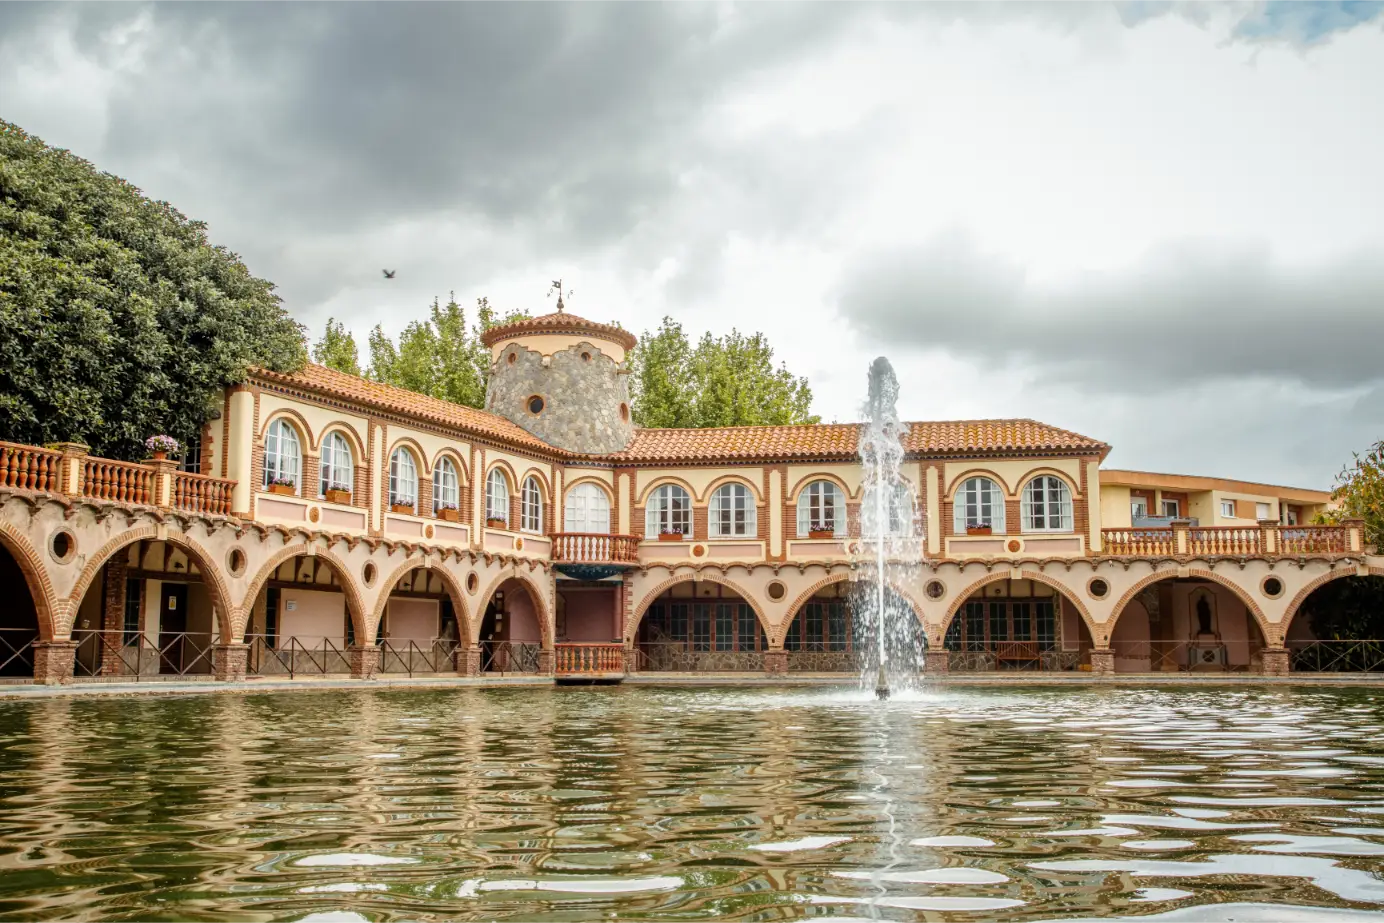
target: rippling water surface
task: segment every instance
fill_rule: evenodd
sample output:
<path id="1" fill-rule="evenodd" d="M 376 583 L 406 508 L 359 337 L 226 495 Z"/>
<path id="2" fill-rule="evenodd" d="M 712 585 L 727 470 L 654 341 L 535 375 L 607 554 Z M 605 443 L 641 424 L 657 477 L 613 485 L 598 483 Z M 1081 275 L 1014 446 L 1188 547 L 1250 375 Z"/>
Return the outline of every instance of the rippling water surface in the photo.
<path id="1" fill-rule="evenodd" d="M 1236 920 L 1355 919 L 1384 909 L 1384 690 L 1198 688 L 1194 690 L 975 689 L 927 693 L 882 705 L 847 693 L 796 689 L 615 687 L 319 692 L 0 703 L 0 919 L 404 920 L 1001 919 L 1155 916 L 1164 920 L 1216 919 L 1238 905 Z"/>

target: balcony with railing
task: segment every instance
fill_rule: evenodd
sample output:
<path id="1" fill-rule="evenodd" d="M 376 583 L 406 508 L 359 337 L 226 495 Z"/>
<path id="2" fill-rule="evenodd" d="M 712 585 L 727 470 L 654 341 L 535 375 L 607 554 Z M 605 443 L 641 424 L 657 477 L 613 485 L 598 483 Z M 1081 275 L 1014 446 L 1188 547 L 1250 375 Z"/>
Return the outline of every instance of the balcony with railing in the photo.
<path id="1" fill-rule="evenodd" d="M 557 643 L 555 647 L 554 669 L 555 675 L 559 680 L 582 681 L 617 680 L 625 676 L 624 649 L 620 643 Z"/>
<path id="2" fill-rule="evenodd" d="M 612 576 L 637 565 L 639 540 L 636 536 L 604 533 L 566 533 L 552 533 L 552 560 L 559 571 L 576 579 L 593 580 Z"/>
<path id="3" fill-rule="evenodd" d="M 1312 555 L 1345 555 L 1371 552 L 1364 544 L 1363 521 L 1350 520 L 1338 525 L 1285 526 L 1269 521 L 1252 527 L 1195 527 L 1186 521 L 1176 521 L 1168 528 L 1102 528 L 1102 554 L 1123 557 L 1270 557 Z"/>

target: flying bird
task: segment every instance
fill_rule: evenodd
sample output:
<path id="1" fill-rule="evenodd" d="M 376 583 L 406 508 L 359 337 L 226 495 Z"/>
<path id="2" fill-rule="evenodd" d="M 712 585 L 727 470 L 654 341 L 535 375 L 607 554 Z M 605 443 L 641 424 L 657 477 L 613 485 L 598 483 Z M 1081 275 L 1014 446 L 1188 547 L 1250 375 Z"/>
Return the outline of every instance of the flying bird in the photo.
<path id="1" fill-rule="evenodd" d="M 390 270 L 386 269 L 382 271 L 385 279 L 391 279 L 395 278 L 396 270 Z"/>

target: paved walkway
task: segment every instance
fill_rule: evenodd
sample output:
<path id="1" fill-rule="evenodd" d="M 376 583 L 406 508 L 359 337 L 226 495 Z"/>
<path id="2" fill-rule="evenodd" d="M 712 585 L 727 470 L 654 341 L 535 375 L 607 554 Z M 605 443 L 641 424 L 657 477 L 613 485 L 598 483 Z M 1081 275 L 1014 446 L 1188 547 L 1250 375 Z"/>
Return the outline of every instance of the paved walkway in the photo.
<path id="1" fill-rule="evenodd" d="M 529 675 L 468 677 L 448 675 L 419 677 L 381 676 L 368 681 L 341 676 L 282 679 L 249 679 L 242 684 L 197 680 L 122 682 L 80 682 L 62 686 L 24 684 L 0 685 L 0 700 L 34 700 L 64 697 L 127 696 L 329 691 L 369 689 L 417 689 L 475 687 L 554 686 L 553 677 Z M 1190 687 L 1224 685 L 1249 686 L 1363 686 L 1384 689 L 1384 674 L 1295 674 L 1284 676 L 1226 673 L 1124 673 L 1109 675 L 1082 673 L 958 673 L 924 678 L 927 686 L 1129 686 Z M 773 677 L 756 674 L 732 673 L 695 674 L 681 673 L 646 673 L 630 675 L 624 682 L 628 685 L 651 686 L 857 686 L 857 678 L 842 674 L 795 674 Z"/>

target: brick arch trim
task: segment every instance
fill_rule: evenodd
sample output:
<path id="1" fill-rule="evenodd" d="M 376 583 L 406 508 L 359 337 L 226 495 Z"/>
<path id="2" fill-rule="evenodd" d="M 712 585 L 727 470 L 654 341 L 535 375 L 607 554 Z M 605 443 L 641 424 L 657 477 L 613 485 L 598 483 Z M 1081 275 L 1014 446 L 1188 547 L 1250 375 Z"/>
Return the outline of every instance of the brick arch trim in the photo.
<path id="1" fill-rule="evenodd" d="M 312 447 L 313 451 L 320 454 L 323 445 L 327 436 L 335 432 L 340 432 L 347 441 L 352 453 L 352 466 L 366 464 L 367 449 L 364 441 L 349 423 L 342 421 L 333 421 L 323 426 L 318 434 L 318 440 Z"/>
<path id="2" fill-rule="evenodd" d="M 203 583 L 208 587 L 213 607 L 213 613 L 221 643 L 230 643 L 236 635 L 235 612 L 231 605 L 231 595 L 223 573 L 210 551 L 185 535 L 168 531 L 160 539 L 156 526 L 145 525 L 121 532 L 90 556 L 69 597 L 68 616 L 74 615 L 102 567 L 119 551 L 141 540 L 161 540 L 183 551 L 198 565 Z M 60 626 L 64 636 L 70 636 L 71 624 Z"/>
<path id="3" fill-rule="evenodd" d="M 613 512 L 615 504 L 615 495 L 612 486 L 593 476 L 585 475 L 568 482 L 563 486 L 563 495 L 561 499 L 565 502 L 567 496 L 574 488 L 587 484 L 593 484 L 605 494 L 611 506 Z"/>
<path id="4" fill-rule="evenodd" d="M 828 472 L 810 472 L 797 480 L 790 487 L 787 493 L 787 503 L 796 505 L 802 492 L 811 484 L 817 481 L 827 481 L 836 485 L 842 492 L 844 499 L 848 502 L 859 501 L 863 493 L 863 486 L 861 491 L 853 493 L 843 479 L 836 475 Z"/>
<path id="5" fill-rule="evenodd" d="M 1266 643 L 1271 646 L 1277 636 L 1262 610 L 1245 589 L 1227 578 L 1202 568 L 1189 569 L 1187 576 L 1209 580 L 1227 588 L 1244 603 Z M 1157 571 L 1142 578 L 1123 594 L 1111 610 L 1111 614 L 1108 624 L 1109 634 L 1113 634 L 1115 626 L 1130 602 L 1145 588 L 1163 580 L 1176 579 L 1179 575 L 1176 569 L 1166 569 Z"/>
<path id="6" fill-rule="evenodd" d="M 470 613 L 465 601 L 465 596 L 455 578 L 443 567 L 426 567 L 424 557 L 414 557 L 406 560 L 381 582 L 379 598 L 371 618 L 376 636 L 391 592 L 395 586 L 404 575 L 414 570 L 425 570 L 440 576 L 458 620 L 458 635 L 460 640 L 470 639 L 471 635 Z"/>
<path id="7" fill-rule="evenodd" d="M 468 467 L 466 462 L 458 451 L 450 447 L 442 447 L 435 455 L 432 461 L 430 470 L 435 473 L 440 462 L 444 459 L 448 459 L 456 470 L 459 481 L 459 486 L 465 487 L 471 484 Z"/>
<path id="8" fill-rule="evenodd" d="M 1099 648 L 1108 642 L 1108 632 L 1095 622 L 1088 609 L 1077 594 L 1077 590 L 1049 576 L 1034 571 L 1022 570 L 1018 579 L 1028 579 L 1051 587 L 1060 593 L 1075 606 L 1093 641 Z M 975 581 L 963 589 L 949 606 L 940 628 L 941 633 L 944 638 L 951 623 L 964 604 L 973 594 L 987 585 L 1012 578 L 1008 571 L 997 571 Z M 1113 618 L 1107 627 L 1113 629 Z"/>
<path id="9" fill-rule="evenodd" d="M 1048 476 L 1055 477 L 1066 485 L 1070 493 L 1070 497 L 1073 501 L 1084 498 L 1078 483 L 1067 473 L 1052 467 L 1040 466 L 1024 473 L 1017 483 L 1015 496 L 1022 499 L 1024 491 L 1030 482 L 1041 476 Z"/>
<path id="10" fill-rule="evenodd" d="M 725 474 L 714 479 L 707 487 L 704 493 L 704 501 L 709 503 L 712 495 L 720 488 L 729 484 L 739 484 L 748 488 L 757 505 L 764 506 L 766 502 L 763 486 L 754 482 L 751 478 L 741 474 Z"/>
<path id="11" fill-rule="evenodd" d="M 495 592 L 505 581 L 512 579 L 519 581 L 525 588 L 534 604 L 539 623 L 541 636 L 541 649 L 550 651 L 553 647 L 553 631 L 552 616 L 545 598 L 540 587 L 526 574 L 502 572 L 494 578 L 484 592 L 478 596 L 478 615 L 472 622 L 471 627 L 475 634 L 470 641 L 477 643 L 484 616 L 484 612 Z"/>
<path id="12" fill-rule="evenodd" d="M 1357 571 L 1337 568 L 1317 577 L 1304 586 L 1294 597 L 1286 609 L 1283 620 L 1280 624 L 1277 638 L 1278 644 L 1282 645 L 1291 624 L 1308 597 L 1322 586 L 1335 580 L 1359 575 Z M 1370 576 L 1384 577 L 1384 567 L 1370 566 L 1368 570 Z"/>
<path id="13" fill-rule="evenodd" d="M 20 570 L 35 607 L 40 640 L 49 641 L 54 640 L 59 614 L 59 608 L 50 578 L 41 558 L 23 534 L 8 522 L 0 521 L 0 544 L 11 554 Z"/>
<path id="14" fill-rule="evenodd" d="M 326 560 L 336 571 L 345 600 L 348 614 L 352 621 L 358 645 L 365 638 L 373 639 L 373 634 L 367 630 L 365 608 L 354 576 L 346 563 L 329 551 L 318 549 L 316 556 Z M 282 563 L 292 558 L 308 556 L 309 546 L 305 544 L 294 544 L 285 546 L 273 554 L 257 572 L 242 601 L 242 616 L 240 630 L 242 637 L 249 612 L 254 605 L 259 593 Z"/>
<path id="15" fill-rule="evenodd" d="M 304 454 L 320 449 L 320 443 L 314 439 L 312 431 L 304 416 L 298 411 L 292 408 L 277 408 L 265 420 L 256 437 L 256 443 L 261 446 L 265 443 L 268 429 L 274 421 L 286 417 L 290 419 L 300 439 L 300 452 Z"/>
<path id="16" fill-rule="evenodd" d="M 432 470 L 429 466 L 428 458 L 421 446 L 415 439 L 409 436 L 403 436 L 396 439 L 389 447 L 384 457 L 385 471 L 384 478 L 388 479 L 389 466 L 396 451 L 402 448 L 411 454 L 416 465 L 417 475 L 420 480 L 432 476 Z"/>
<path id="17" fill-rule="evenodd" d="M 783 624 L 785 628 L 793 619 L 801 608 L 818 592 L 824 588 L 850 579 L 850 573 L 839 573 L 829 575 L 817 581 L 799 594 L 787 609 L 787 616 Z M 910 606 L 921 627 L 926 629 L 926 622 L 921 608 L 913 597 L 900 585 L 893 581 L 888 581 L 887 586 Z"/>
<path id="18" fill-rule="evenodd" d="M 777 643 L 773 628 L 768 622 L 766 614 L 759 600 L 738 584 L 712 571 L 705 571 L 697 575 L 685 574 L 670 578 L 655 586 L 635 607 L 632 615 L 624 628 L 624 638 L 627 643 L 633 643 L 639 626 L 649 607 L 664 591 L 677 584 L 699 580 L 720 584 L 733 590 L 752 607 L 767 638 L 772 646 Z"/>
<path id="19" fill-rule="evenodd" d="M 955 476 L 947 485 L 942 494 L 942 499 L 949 500 L 955 502 L 957 492 L 967 479 L 974 477 L 984 477 L 996 483 L 1000 488 L 1005 498 L 1013 498 L 1018 496 L 1022 487 L 1031 477 L 1030 473 L 1026 473 L 1022 478 L 1020 487 L 1011 491 L 1009 483 L 996 472 L 988 468 L 978 466 L 969 468 Z"/>
<path id="20" fill-rule="evenodd" d="M 660 475 L 649 482 L 644 488 L 640 495 L 632 501 L 634 506 L 647 506 L 653 492 L 662 487 L 671 484 L 679 487 L 686 491 L 690 500 L 694 503 L 698 502 L 696 491 L 688 481 L 675 475 Z"/>

